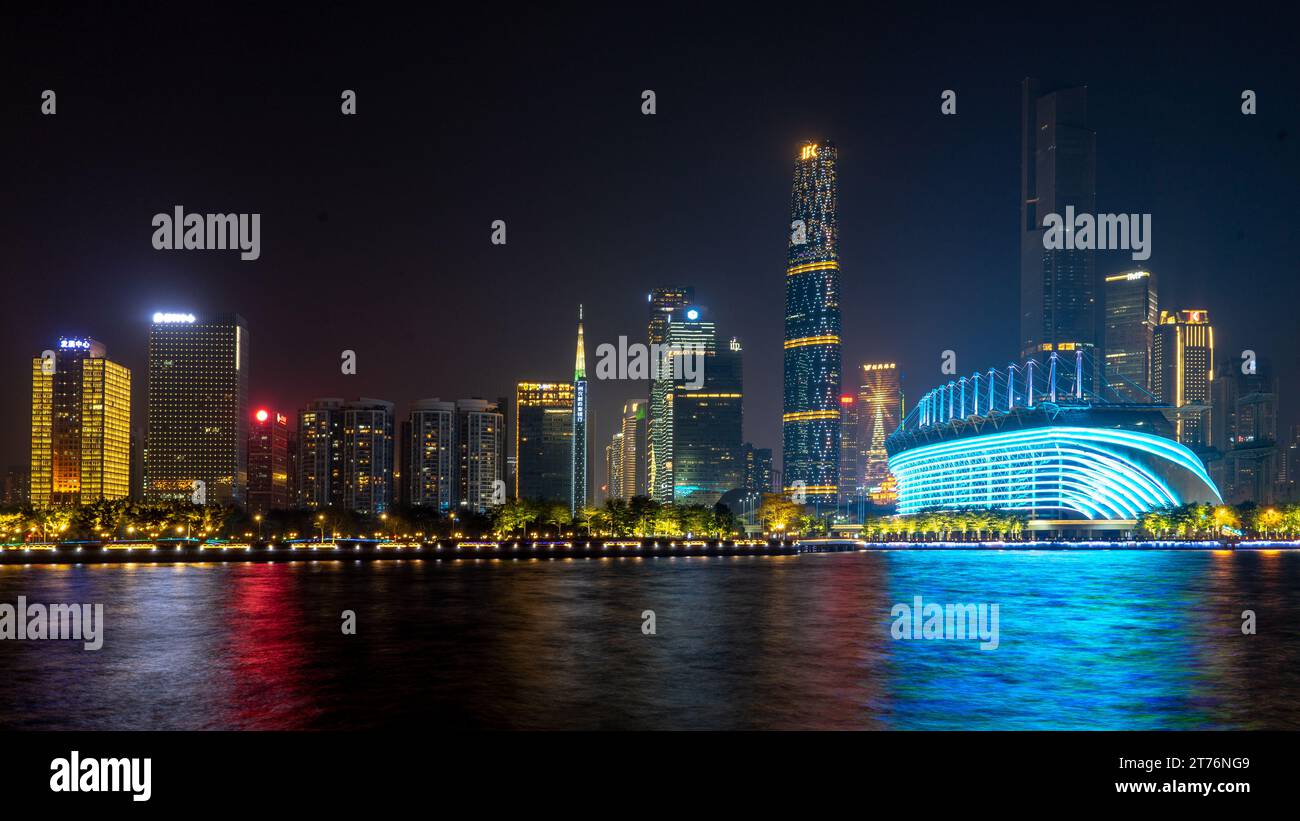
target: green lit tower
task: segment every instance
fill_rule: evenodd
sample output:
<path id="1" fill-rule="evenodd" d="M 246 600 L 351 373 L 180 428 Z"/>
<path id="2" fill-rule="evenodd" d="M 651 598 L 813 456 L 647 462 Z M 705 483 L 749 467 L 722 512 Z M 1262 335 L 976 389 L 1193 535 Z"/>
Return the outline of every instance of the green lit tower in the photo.
<path id="1" fill-rule="evenodd" d="M 572 457 L 571 512 L 575 514 L 587 504 L 587 462 L 588 458 L 587 435 L 587 381 L 585 373 L 585 359 L 582 317 L 582 307 L 580 304 L 575 364 L 572 424 Z"/>

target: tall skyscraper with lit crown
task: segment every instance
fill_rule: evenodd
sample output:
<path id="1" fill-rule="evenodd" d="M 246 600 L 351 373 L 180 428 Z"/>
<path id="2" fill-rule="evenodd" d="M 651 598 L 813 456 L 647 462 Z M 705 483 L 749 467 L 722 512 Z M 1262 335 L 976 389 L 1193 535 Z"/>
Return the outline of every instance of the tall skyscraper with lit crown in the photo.
<path id="1" fill-rule="evenodd" d="M 807 504 L 836 504 L 839 487 L 840 431 L 841 339 L 837 213 L 837 149 L 830 141 L 803 145 L 794 169 L 787 265 L 784 358 L 783 473 L 784 492 L 803 496 Z"/>

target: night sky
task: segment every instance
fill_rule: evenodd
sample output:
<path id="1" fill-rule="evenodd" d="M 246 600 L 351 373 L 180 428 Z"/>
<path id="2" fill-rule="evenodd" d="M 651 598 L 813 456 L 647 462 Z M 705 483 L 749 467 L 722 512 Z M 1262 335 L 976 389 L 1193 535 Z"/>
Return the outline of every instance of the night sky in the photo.
<path id="1" fill-rule="evenodd" d="M 1099 272 L 1146 266 L 1160 276 L 1161 308 L 1208 308 L 1221 362 L 1251 347 L 1280 373 L 1284 423 L 1300 412 L 1300 357 L 1297 348 L 1300 85 L 1291 24 L 1243 11 L 1239 20 L 1192 19 L 1187 9 L 1089 18 L 1093 3 L 1054 20 L 1034 12 L 967 15 L 944 6 L 837 14 L 817 5 L 758 6 L 727 16 L 648 5 L 580 14 L 494 9 L 475 19 L 390 17 L 314 9 L 240 16 L 223 5 L 184 17 L 155 6 L 111 14 L 91 8 L 54 18 L 7 11 L 0 42 L 0 272 L 6 289 L 0 333 L 0 466 L 27 463 L 31 359 L 62 335 L 93 335 L 134 372 L 136 426 L 143 422 L 148 319 L 155 310 L 242 313 L 251 328 L 251 403 L 291 413 L 314 396 L 372 396 L 405 404 L 422 397 L 512 396 L 517 379 L 570 379 L 578 302 L 585 303 L 589 359 L 600 342 L 646 337 L 646 294 L 654 285 L 691 284 L 723 335 L 745 344 L 745 438 L 780 452 L 784 278 L 792 169 L 801 142 L 828 137 L 838 143 L 845 374 L 864 360 L 900 361 L 910 397 L 938 383 L 941 351 L 956 350 L 961 373 L 1009 361 L 1017 347 L 1020 80 L 1027 75 L 1085 84 L 1098 147 L 1097 210 L 1153 214 L 1152 258 L 1135 264 L 1126 252 L 1097 254 Z M 260 212 L 262 258 L 244 263 L 231 251 L 154 251 L 150 218 L 179 204 L 194 212 Z M 646 395 L 646 383 L 592 382 L 595 423 L 603 446 L 623 400 Z M 940 92 L 958 92 L 958 116 L 940 116 Z M 358 115 L 339 113 L 342 89 L 358 92 Z M 341 350 L 357 351 L 358 375 L 340 374 Z M 1259 114 L 1241 115 L 1240 93 L 1256 90 Z M 58 114 L 41 116 L 40 93 L 56 90 Z M 641 115 L 641 90 L 657 92 L 658 114 Z M 492 246 L 490 224 L 507 221 L 508 245 Z"/>

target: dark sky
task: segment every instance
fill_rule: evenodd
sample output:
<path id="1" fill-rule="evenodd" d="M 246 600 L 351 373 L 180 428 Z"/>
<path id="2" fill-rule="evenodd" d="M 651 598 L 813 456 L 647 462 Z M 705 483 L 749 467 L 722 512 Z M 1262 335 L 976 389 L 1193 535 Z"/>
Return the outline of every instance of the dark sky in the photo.
<path id="1" fill-rule="evenodd" d="M 251 325 L 251 401 L 290 411 L 314 396 L 413 398 L 511 395 L 516 379 L 569 377 L 577 303 L 586 304 L 588 345 L 646 334 L 646 292 L 656 284 L 692 284 L 724 334 L 745 343 L 746 438 L 779 450 L 784 273 L 791 171 L 801 141 L 829 137 L 839 144 L 845 372 L 864 360 L 899 360 L 911 396 L 938 382 L 941 350 L 954 349 L 962 372 L 1007 362 L 1015 350 L 1018 282 L 1019 82 L 1026 74 L 1086 84 L 1098 148 L 1098 211 L 1153 214 L 1152 268 L 1161 277 L 1161 306 L 1209 308 L 1222 358 L 1252 347 L 1282 375 L 1284 418 L 1300 409 L 1297 349 L 1300 78 L 1293 46 L 1294 23 L 1243 10 L 1233 19 L 1198 19 L 1183 6 L 1152 14 L 1132 5 L 1092 18 L 1093 3 L 1062 13 L 963 13 L 946 6 L 834 13 L 820 5 L 746 6 L 734 16 L 652 5 L 579 13 L 493 8 L 476 19 L 367 16 L 363 10 L 236 13 L 224 5 L 188 18 L 156 6 L 111 14 L 92 8 L 54 18 L 9 12 L 0 39 L 0 273 L 6 289 L 0 333 L 0 465 L 27 461 L 31 359 L 63 333 L 95 336 L 132 370 L 142 399 L 148 320 L 154 310 L 240 311 Z M 262 258 L 242 263 L 235 252 L 155 252 L 150 219 L 180 203 L 190 212 L 260 212 Z M 623 399 L 645 395 L 644 383 L 595 382 L 591 392 L 602 442 Z M 958 91 L 958 116 L 939 115 L 940 92 Z M 1126 254 L 1098 254 L 1103 272 L 1132 266 Z M 358 91 L 358 115 L 339 114 L 341 90 Z M 1259 93 L 1259 115 L 1239 113 L 1243 88 Z M 508 246 L 489 244 L 492 220 L 507 220 Z M 358 375 L 340 374 L 341 350 L 358 351 Z M 38 113 L 44 88 L 58 92 L 56 116 Z M 641 90 L 657 91 L 658 114 L 641 115 Z"/>

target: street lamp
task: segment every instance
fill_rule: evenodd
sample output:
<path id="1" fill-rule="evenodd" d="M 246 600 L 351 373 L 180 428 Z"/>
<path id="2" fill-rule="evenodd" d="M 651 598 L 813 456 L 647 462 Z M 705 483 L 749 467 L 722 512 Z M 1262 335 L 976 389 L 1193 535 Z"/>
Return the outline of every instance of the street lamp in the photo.
<path id="1" fill-rule="evenodd" d="M 263 518 L 261 514 L 257 514 L 254 518 L 258 526 L 258 540 L 261 541 L 263 540 L 263 536 L 262 521 Z"/>

